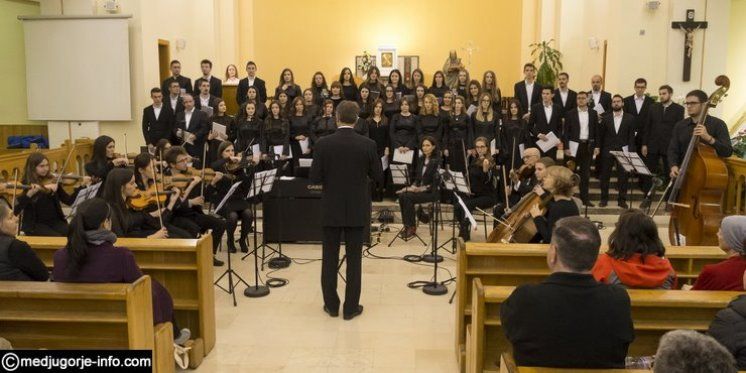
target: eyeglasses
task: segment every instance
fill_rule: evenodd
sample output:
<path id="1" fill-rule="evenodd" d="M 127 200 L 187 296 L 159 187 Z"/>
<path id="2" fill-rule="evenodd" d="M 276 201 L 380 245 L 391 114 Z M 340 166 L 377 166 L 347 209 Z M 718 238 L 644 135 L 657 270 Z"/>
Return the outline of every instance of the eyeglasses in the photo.
<path id="1" fill-rule="evenodd" d="M 478 149 L 485 149 L 488 147 L 483 145 L 479 145 L 475 147 Z"/>
<path id="2" fill-rule="evenodd" d="M 691 101 L 689 102 L 685 102 L 685 106 L 692 106 L 697 105 L 702 103 L 698 102 Z"/>

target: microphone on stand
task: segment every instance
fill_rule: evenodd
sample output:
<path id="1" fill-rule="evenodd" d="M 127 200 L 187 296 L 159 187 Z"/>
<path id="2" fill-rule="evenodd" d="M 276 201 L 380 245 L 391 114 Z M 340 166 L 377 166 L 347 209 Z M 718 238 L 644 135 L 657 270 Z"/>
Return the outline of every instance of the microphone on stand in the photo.
<path id="1" fill-rule="evenodd" d="M 654 176 L 653 178 L 652 176 L 652 185 L 651 187 L 646 194 L 644 198 L 644 200 L 649 201 L 653 194 L 655 190 L 656 189 L 663 185 L 664 181 L 663 179 L 658 176 Z"/>

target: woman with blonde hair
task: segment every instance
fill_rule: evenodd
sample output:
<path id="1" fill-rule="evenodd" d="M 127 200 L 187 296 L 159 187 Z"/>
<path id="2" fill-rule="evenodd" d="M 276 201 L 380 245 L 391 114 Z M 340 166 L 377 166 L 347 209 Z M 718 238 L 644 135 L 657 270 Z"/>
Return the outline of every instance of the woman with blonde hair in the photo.
<path id="1" fill-rule="evenodd" d="M 556 222 L 564 217 L 580 215 L 577 204 L 572 198 L 573 192 L 578 180 L 571 170 L 562 166 L 551 166 L 546 169 L 542 182 L 542 188 L 553 195 L 544 208 L 540 207 L 539 204 L 534 205 L 530 211 L 538 232 L 536 239 L 540 239 L 543 243 L 550 243 L 552 236 L 552 231 Z"/>
<path id="2" fill-rule="evenodd" d="M 423 140 L 424 136 L 432 136 L 438 144 L 442 144 L 443 128 L 443 120 L 440 115 L 436 96 L 432 94 L 426 94 L 424 97 L 424 103 L 420 111 L 416 125 L 419 141 L 420 142 Z"/>
<path id="3" fill-rule="evenodd" d="M 493 140 L 497 138 L 498 124 L 498 116 L 495 112 L 492 105 L 493 100 L 490 94 L 486 92 L 479 94 L 478 107 L 471 117 L 473 128 L 474 138 L 483 137 L 487 139 L 489 146 Z M 497 148 L 498 144 L 495 144 L 495 148 Z"/>

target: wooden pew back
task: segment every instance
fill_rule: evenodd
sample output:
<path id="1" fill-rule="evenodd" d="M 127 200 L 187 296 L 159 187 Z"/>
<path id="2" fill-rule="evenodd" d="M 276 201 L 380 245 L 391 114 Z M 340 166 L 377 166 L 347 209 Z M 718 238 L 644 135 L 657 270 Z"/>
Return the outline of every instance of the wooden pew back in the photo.
<path id="1" fill-rule="evenodd" d="M 58 170 L 62 168 L 72 148 L 72 155 L 65 170 L 66 173 L 72 172 L 80 175 L 84 175 L 84 164 L 91 160 L 93 140 L 85 138 L 76 140 L 72 145 L 68 140 L 60 148 L 50 149 L 38 149 L 40 150 L 29 149 L 21 150 L 10 153 L 0 155 L 0 178 L 7 181 L 12 181 L 14 177 L 14 172 L 18 170 L 18 176 L 19 180 L 23 177 L 24 167 L 29 154 L 40 151 L 48 157 L 51 170 Z"/>
<path id="2" fill-rule="evenodd" d="M 208 235 L 198 239 L 163 239 L 157 240 L 141 238 L 119 238 L 116 243 L 117 246 L 128 248 L 134 255 L 137 263 L 143 272 L 160 282 L 170 293 L 174 301 L 175 317 L 180 326 L 190 328 L 193 338 L 200 338 L 204 340 L 206 354 L 214 348 L 216 337 L 212 259 L 212 236 Z M 18 236 L 20 240 L 27 242 L 49 269 L 53 267 L 53 253 L 66 245 L 66 237 L 46 237 Z"/>
<path id="3" fill-rule="evenodd" d="M 628 356 L 645 356 L 655 354 L 660 336 L 671 330 L 682 329 L 706 331 L 717 312 L 726 307 L 729 302 L 742 293 L 730 291 L 714 291 L 650 290 L 629 289 L 632 317 L 635 330 L 635 339 L 629 349 Z M 511 286 L 484 286 L 480 279 L 475 279 L 472 288 L 473 293 L 471 307 L 472 318 L 469 327 L 470 338 L 467 343 L 466 360 L 467 372 L 481 372 L 485 370 L 496 371 L 501 352 L 509 351 L 510 347 L 501 327 L 499 312 L 500 305 L 515 289 Z"/>

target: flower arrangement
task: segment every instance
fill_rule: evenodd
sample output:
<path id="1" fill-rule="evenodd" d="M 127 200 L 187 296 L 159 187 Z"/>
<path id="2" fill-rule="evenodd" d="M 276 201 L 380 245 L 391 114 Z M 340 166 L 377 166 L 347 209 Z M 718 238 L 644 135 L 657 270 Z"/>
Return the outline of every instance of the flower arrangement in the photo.
<path id="1" fill-rule="evenodd" d="M 741 158 L 746 159 L 746 127 L 740 130 L 736 133 L 735 137 L 731 139 L 734 152 L 737 156 Z"/>
<path id="2" fill-rule="evenodd" d="M 356 69 L 363 72 L 366 76 L 369 70 L 374 64 L 373 56 L 371 55 L 366 51 L 364 51 L 362 57 L 358 62 Z"/>

